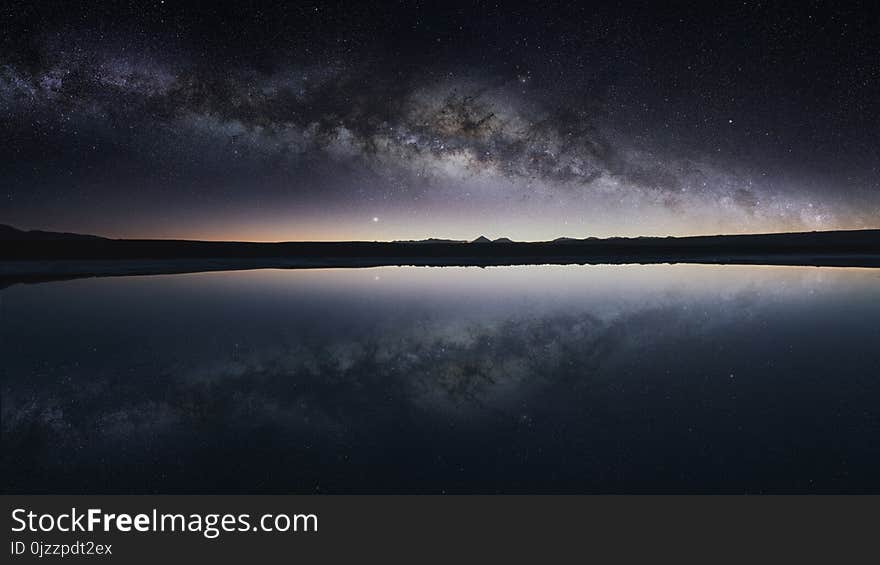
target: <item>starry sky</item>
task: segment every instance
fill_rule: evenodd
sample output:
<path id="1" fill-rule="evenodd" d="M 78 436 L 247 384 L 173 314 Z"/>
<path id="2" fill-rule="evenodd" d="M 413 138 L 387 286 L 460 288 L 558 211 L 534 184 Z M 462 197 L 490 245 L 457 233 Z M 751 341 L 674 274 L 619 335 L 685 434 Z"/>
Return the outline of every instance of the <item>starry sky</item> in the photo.
<path id="1" fill-rule="evenodd" d="M 486 236 L 531 240 L 565 237 L 709 234 L 880 227 L 880 15 L 867 4 L 732 2 L 715 6 L 569 2 L 382 3 L 240 2 L 229 5 L 160 0 L 129 3 L 3 2 L 0 15 L 0 221 L 22 228 L 76 231 L 116 237 L 275 240 L 379 240 Z"/>

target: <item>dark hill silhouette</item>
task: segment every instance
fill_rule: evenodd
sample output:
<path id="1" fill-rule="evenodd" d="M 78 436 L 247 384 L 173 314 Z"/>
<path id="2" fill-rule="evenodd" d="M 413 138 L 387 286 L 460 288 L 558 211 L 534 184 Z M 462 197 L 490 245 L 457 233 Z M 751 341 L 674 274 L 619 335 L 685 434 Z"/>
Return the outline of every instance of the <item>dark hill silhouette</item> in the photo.
<path id="1" fill-rule="evenodd" d="M 470 243 L 453 240 L 426 240 L 414 242 L 291 242 L 269 243 L 189 241 L 185 240 L 117 240 L 77 234 L 54 234 L 50 232 L 25 232 L 4 225 L 0 230 L 0 279 L 8 281 L 118 274 L 141 274 L 258 268 L 356 267 L 387 265 L 462 266 L 472 265 L 673 263 L 758 264 L 880 267 L 880 230 L 866 230 L 682 237 L 658 237 L 590 239 L 561 238 L 550 242 L 516 242 L 500 240 L 493 242 L 482 236 Z"/>
<path id="2" fill-rule="evenodd" d="M 100 240 L 105 239 L 98 236 L 63 232 L 55 232 L 35 230 L 27 231 L 18 229 L 8 225 L 0 224 L 0 241 L 33 241 L 66 240 Z"/>
<path id="3" fill-rule="evenodd" d="M 418 244 L 443 243 L 469 243 L 465 240 L 460 240 L 437 238 L 427 238 L 429 239 L 417 240 L 397 240 L 392 243 Z"/>

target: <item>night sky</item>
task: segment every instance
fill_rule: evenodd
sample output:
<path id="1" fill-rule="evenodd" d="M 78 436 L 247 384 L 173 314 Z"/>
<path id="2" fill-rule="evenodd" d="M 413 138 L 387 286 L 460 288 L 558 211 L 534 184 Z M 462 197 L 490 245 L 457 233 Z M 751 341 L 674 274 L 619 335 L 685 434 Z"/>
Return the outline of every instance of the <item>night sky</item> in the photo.
<path id="1" fill-rule="evenodd" d="M 869 3 L 745 2 L 683 6 L 534 2 L 521 7 L 513 3 L 298 3 L 240 2 L 229 6 L 168 0 L 130 3 L 4 2 L 0 11 L 0 222 L 22 228 L 75 231 L 109 236 L 268 240 L 317 240 L 506 237 L 523 240 L 620 235 L 675 235 L 880 227 L 880 14 Z"/>

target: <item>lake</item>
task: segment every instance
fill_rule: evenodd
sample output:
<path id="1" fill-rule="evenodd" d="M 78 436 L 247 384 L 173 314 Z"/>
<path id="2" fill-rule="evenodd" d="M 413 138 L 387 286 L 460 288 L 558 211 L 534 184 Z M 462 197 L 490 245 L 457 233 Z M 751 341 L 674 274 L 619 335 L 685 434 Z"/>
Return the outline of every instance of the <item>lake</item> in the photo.
<path id="1" fill-rule="evenodd" d="M 8 493 L 601 493 L 880 492 L 880 269 L 687 265 L 550 266 L 267 270 L 102 278 L 14 285 L 0 291 L 0 351 L 2 355 L 3 490 Z"/>

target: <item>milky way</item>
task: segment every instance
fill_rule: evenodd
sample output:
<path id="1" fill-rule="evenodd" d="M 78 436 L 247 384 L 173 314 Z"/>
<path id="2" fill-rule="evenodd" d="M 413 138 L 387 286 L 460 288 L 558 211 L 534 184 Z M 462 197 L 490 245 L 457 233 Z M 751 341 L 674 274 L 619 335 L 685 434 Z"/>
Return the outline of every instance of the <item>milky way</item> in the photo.
<path id="1" fill-rule="evenodd" d="M 748 82 L 789 63 L 817 70 L 799 59 L 757 63 L 734 85 L 723 59 L 726 44 L 697 46 L 656 81 L 654 65 L 671 65 L 664 53 L 646 56 L 640 21 L 622 23 L 610 14 L 582 14 L 583 22 L 605 21 L 601 29 L 563 25 L 553 18 L 506 24 L 510 33 L 486 38 L 485 53 L 472 40 L 456 45 L 455 36 L 485 32 L 489 20 L 455 12 L 448 14 L 407 12 L 389 28 L 408 31 L 396 44 L 381 33 L 383 19 L 374 13 L 357 25 L 331 9 L 317 42 L 305 17 L 322 18 L 324 7 L 299 6 L 274 26 L 263 11 L 227 25 L 247 30 L 224 40 L 192 25 L 193 13 L 178 18 L 164 4 L 112 28 L 113 18 L 25 33 L 25 25 L 5 43 L 0 60 L 0 107 L 8 144 L 2 151 L 2 221 L 26 227 L 87 231 L 120 236 L 274 239 L 377 239 L 490 235 L 539 240 L 558 236 L 657 235 L 876 227 L 880 206 L 877 150 L 864 134 L 876 118 L 876 67 L 853 61 L 840 74 L 852 79 L 850 99 L 838 93 L 804 97 L 798 84 Z M 854 31 L 853 43 L 832 48 L 830 58 L 845 50 L 867 50 L 858 33 L 872 31 L 869 24 Z M 650 40 L 671 52 L 680 44 L 661 25 Z M 825 102 L 846 104 L 813 119 L 809 112 Z M 266 33 L 258 46 L 237 43 Z M 789 13 L 780 25 L 801 26 Z M 715 61 L 696 70 L 691 66 L 707 57 Z M 172 35 L 155 22 L 177 26 Z M 828 27 L 837 20 L 818 13 Z M 747 93 L 767 89 L 763 98 Z M 749 61 L 745 51 L 735 61 Z"/>

